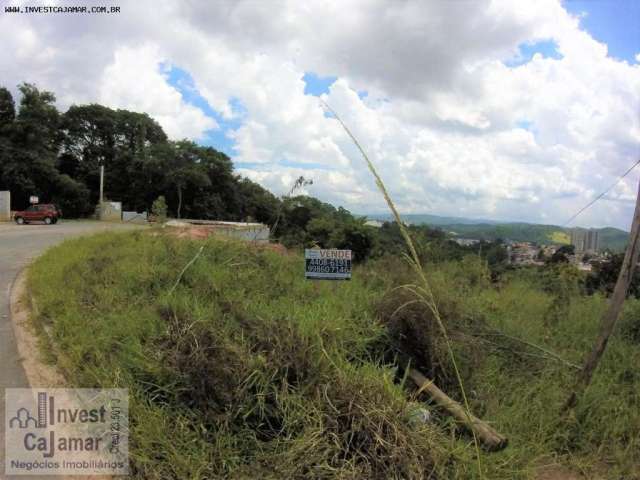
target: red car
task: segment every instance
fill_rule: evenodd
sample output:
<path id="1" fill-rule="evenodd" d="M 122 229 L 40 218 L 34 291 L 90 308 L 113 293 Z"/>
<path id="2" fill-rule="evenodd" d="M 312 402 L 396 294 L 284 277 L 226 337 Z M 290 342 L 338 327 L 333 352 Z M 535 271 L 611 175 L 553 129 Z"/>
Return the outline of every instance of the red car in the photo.
<path id="1" fill-rule="evenodd" d="M 14 219 L 17 224 L 24 224 L 35 221 L 42 221 L 48 225 L 57 223 L 58 219 L 62 216 L 62 212 L 53 204 L 40 204 L 36 205 L 32 205 L 23 211 L 18 211 L 14 213 Z"/>

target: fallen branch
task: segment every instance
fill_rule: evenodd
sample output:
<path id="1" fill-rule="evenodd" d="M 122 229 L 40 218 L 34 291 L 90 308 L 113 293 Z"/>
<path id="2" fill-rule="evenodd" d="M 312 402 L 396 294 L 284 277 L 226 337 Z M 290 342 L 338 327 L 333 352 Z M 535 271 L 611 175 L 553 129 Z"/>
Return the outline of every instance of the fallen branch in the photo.
<path id="1" fill-rule="evenodd" d="M 444 409 L 471 431 L 478 437 L 486 449 L 492 451 L 497 451 L 506 447 L 508 443 L 508 439 L 496 431 L 488 424 L 469 413 L 457 402 L 449 397 L 435 385 L 432 381 L 428 379 L 418 371 L 410 368 L 409 375 L 418 387 L 420 392 L 426 391 L 437 404 Z"/>

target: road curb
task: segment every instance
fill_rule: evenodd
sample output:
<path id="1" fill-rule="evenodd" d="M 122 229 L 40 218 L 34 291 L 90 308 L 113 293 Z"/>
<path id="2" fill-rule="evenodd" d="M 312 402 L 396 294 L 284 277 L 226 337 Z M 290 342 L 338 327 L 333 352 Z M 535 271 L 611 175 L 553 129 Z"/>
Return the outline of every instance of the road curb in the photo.
<path id="1" fill-rule="evenodd" d="M 27 286 L 28 266 L 19 272 L 11 285 L 9 297 L 9 314 L 16 341 L 18 353 L 30 387 L 64 387 L 66 383 L 63 377 L 54 366 L 44 363 L 41 358 L 40 347 L 38 339 L 39 335 L 32 322 L 33 308 L 34 303 Z"/>
<path id="2" fill-rule="evenodd" d="M 35 300 L 28 288 L 27 279 L 29 266 L 20 270 L 10 287 L 9 304 L 9 311 L 10 319 L 16 340 L 19 357 L 31 388 L 43 387 L 48 388 L 62 388 L 69 386 L 55 366 L 43 362 L 41 358 L 41 351 L 39 343 L 39 335 L 31 320 L 36 308 Z M 81 475 L 67 476 L 62 475 L 58 476 L 47 475 L 47 478 L 54 477 L 63 480 L 109 480 L 114 476 L 97 475 L 85 476 Z M 25 478 L 42 478 L 40 477 L 26 476 Z M 45 329 L 44 333 L 50 337 Z M 0 478 L 2 478 L 2 472 L 0 472 Z"/>

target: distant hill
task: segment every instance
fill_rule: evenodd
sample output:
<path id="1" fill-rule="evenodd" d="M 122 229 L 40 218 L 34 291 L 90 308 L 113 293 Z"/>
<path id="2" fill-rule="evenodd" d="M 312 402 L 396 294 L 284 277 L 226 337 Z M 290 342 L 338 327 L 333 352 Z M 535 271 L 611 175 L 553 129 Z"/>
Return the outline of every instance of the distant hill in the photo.
<path id="1" fill-rule="evenodd" d="M 534 242 L 540 244 L 568 244 L 570 240 L 570 229 L 552 225 L 546 225 L 522 223 L 508 223 L 506 224 L 478 224 L 474 225 L 464 224 L 439 225 L 439 227 L 449 232 L 454 233 L 461 237 L 487 240 L 504 239 Z M 597 229 L 600 233 L 600 248 L 615 251 L 623 251 L 626 245 L 628 233 L 615 228 L 608 227 Z"/>
<path id="2" fill-rule="evenodd" d="M 498 238 L 516 241 L 527 241 L 542 244 L 568 244 L 570 240 L 570 229 L 552 225 L 546 225 L 522 223 L 507 223 L 494 225 L 482 224 L 473 225 L 465 224 L 439 225 L 439 227 L 462 237 L 489 240 L 494 240 Z M 598 229 L 600 236 L 600 248 L 615 251 L 623 251 L 627 243 L 628 233 L 615 228 L 608 227 Z"/>
<path id="3" fill-rule="evenodd" d="M 526 241 L 541 244 L 568 244 L 570 240 L 570 229 L 554 225 L 549 225 L 513 222 L 513 223 L 454 217 L 447 217 L 425 214 L 409 214 L 402 217 L 407 222 L 413 224 L 425 224 L 435 226 L 460 237 L 478 239 L 490 241 L 500 238 L 516 241 Z M 625 248 L 629 233 L 616 228 L 606 227 L 597 229 L 600 235 L 600 245 L 602 249 L 609 249 L 613 251 L 621 251 Z M 383 215 L 367 215 L 368 218 L 386 221 L 391 220 L 391 215 L 381 214 Z"/>
<path id="4" fill-rule="evenodd" d="M 598 229 L 600 233 L 600 242 L 603 248 L 608 248 L 614 251 L 623 251 L 625 248 L 628 241 L 628 232 L 616 228 L 608 227 Z"/>
<path id="5" fill-rule="evenodd" d="M 496 221 L 483 219 L 473 219 L 461 217 L 453 217 L 424 214 L 405 214 L 401 216 L 407 223 L 414 224 L 441 225 L 464 224 L 496 224 L 501 223 Z M 365 215 L 368 219 L 384 221 L 392 221 L 393 215 L 384 213 L 386 214 L 371 214 Z"/>

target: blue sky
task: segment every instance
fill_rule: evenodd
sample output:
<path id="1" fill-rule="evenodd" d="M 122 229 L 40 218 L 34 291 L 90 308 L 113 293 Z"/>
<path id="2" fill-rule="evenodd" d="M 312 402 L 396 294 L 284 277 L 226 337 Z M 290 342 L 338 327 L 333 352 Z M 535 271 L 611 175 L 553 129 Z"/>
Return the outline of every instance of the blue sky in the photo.
<path id="1" fill-rule="evenodd" d="M 160 64 L 159 68 L 165 75 L 168 83 L 180 93 L 185 102 L 198 108 L 217 122 L 219 128 L 206 131 L 204 138 L 198 140 L 199 144 L 213 147 L 231 157 L 234 156 L 235 141 L 227 135 L 241 126 L 242 118 L 246 110 L 238 99 L 232 99 L 231 104 L 234 113 L 238 116 L 231 120 L 225 118 L 210 106 L 206 99 L 198 92 L 193 79 L 189 72 L 176 66 L 167 64 Z M 312 95 L 319 96 L 329 92 L 329 87 L 336 81 L 338 77 L 321 77 L 311 71 L 302 76 L 305 83 L 304 95 Z M 327 169 L 326 165 L 306 162 L 305 163 L 282 159 L 279 164 L 285 167 Z M 239 168 L 252 168 L 260 165 L 255 163 L 235 162 L 235 166 Z"/>
<path id="2" fill-rule="evenodd" d="M 303 79 L 306 85 L 304 91 L 305 95 L 313 95 L 318 96 L 329 92 L 329 88 L 337 79 L 337 77 L 333 76 L 322 77 L 313 72 L 308 72 L 304 74 Z"/>
<path id="3" fill-rule="evenodd" d="M 198 92 L 193 79 L 189 72 L 174 65 L 160 64 L 159 68 L 165 75 L 168 83 L 180 93 L 185 102 L 198 108 L 216 121 L 220 128 L 210 130 L 206 132 L 205 137 L 199 140 L 199 144 L 213 147 L 233 158 L 235 144 L 234 140 L 228 136 L 230 132 L 240 127 L 243 113 L 247 111 L 238 99 L 232 99 L 231 104 L 233 111 L 239 115 L 232 120 L 226 119 L 210 106 L 206 99 Z M 321 77 L 313 72 L 306 72 L 303 77 L 305 84 L 304 94 L 319 96 L 329 92 L 329 88 L 338 78 L 334 76 Z M 283 166 L 307 168 L 322 168 L 320 164 L 300 163 L 284 160 L 280 162 Z M 255 164 L 243 163 L 235 163 L 238 168 L 252 168 Z M 361 92 L 361 97 L 366 95 L 366 92 Z"/>
<path id="4" fill-rule="evenodd" d="M 200 145 L 211 146 L 231 157 L 234 155 L 234 140 L 228 137 L 229 132 L 238 128 L 241 124 L 241 117 L 245 110 L 240 101 L 236 99 L 232 99 L 231 104 L 233 111 L 239 115 L 232 120 L 226 119 L 211 107 L 207 101 L 200 94 L 195 86 L 192 76 L 186 71 L 178 67 L 170 65 L 160 65 L 160 69 L 166 74 L 168 83 L 178 90 L 183 97 L 184 101 L 200 109 L 208 116 L 212 118 L 216 121 L 220 128 L 207 131 L 206 136 L 198 141 Z"/>
<path id="5" fill-rule="evenodd" d="M 640 0 L 564 0 L 563 5 L 570 13 L 581 16 L 581 27 L 587 31 L 598 41 L 607 44 L 609 56 L 625 60 L 631 63 L 637 63 L 635 55 L 640 53 Z M 193 79 L 187 71 L 175 66 L 161 66 L 167 76 L 168 82 L 180 92 L 186 102 L 200 109 L 215 120 L 221 128 L 208 131 L 200 143 L 205 145 L 212 146 L 232 157 L 234 156 L 234 142 L 227 134 L 241 125 L 241 118 L 232 120 L 225 119 L 209 105 L 196 89 Z M 546 58 L 561 58 L 554 41 L 548 40 L 531 44 L 527 43 L 520 45 L 518 56 L 504 62 L 507 66 L 514 67 L 529 62 L 537 52 Z M 329 88 L 337 80 L 337 76 L 322 76 L 314 72 L 306 72 L 303 77 L 305 84 L 304 94 L 318 96 L 329 92 Z M 234 111 L 243 112 L 244 108 L 238 99 L 231 101 Z M 530 129 L 531 125 L 524 120 L 518 127 Z M 363 91 L 358 93 L 362 98 L 368 94 Z M 314 166 L 306 165 L 309 169 Z"/>
<path id="6" fill-rule="evenodd" d="M 557 50 L 557 44 L 552 40 L 548 40 L 546 41 L 542 41 L 531 44 L 526 43 L 519 46 L 519 55 L 505 62 L 506 65 L 510 67 L 515 67 L 529 62 L 537 52 L 545 58 L 552 58 L 559 59 L 563 57 Z"/>
<path id="7" fill-rule="evenodd" d="M 636 63 L 634 56 L 640 52 L 640 0 L 566 0 L 562 3 L 566 10 L 575 15 L 587 14 L 582 17 L 581 24 L 582 28 L 589 32 L 593 38 L 608 45 L 609 56 L 625 60 L 631 63 Z"/>

